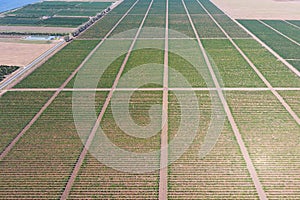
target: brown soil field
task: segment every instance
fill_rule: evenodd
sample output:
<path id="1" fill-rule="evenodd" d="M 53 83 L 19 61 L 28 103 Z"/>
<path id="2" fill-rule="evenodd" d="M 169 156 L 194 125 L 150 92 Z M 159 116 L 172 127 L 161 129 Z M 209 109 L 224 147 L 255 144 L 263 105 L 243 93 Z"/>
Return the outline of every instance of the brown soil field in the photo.
<path id="1" fill-rule="evenodd" d="M 0 58 L 0 64 L 3 65 L 9 65 L 18 66 L 22 67 L 27 65 L 35 59 L 46 51 L 56 45 L 54 44 L 56 43 L 44 44 L 34 44 L 18 43 L 4 42 L 0 42 L 0 53 L 1 51 Z"/>
<path id="2" fill-rule="evenodd" d="M 252 1 L 244 0 L 229 0 L 225 1 L 221 0 L 212 0 L 213 4 L 214 3 L 227 14 L 234 18 L 239 19 L 262 19 L 295 20 L 300 20 L 300 0 L 250 0 Z"/>
<path id="3" fill-rule="evenodd" d="M 71 28 L 55 27 L 43 27 L 25 26 L 0 26 L 0 32 L 10 32 L 33 33 L 69 33 L 75 30 L 75 28 Z"/>

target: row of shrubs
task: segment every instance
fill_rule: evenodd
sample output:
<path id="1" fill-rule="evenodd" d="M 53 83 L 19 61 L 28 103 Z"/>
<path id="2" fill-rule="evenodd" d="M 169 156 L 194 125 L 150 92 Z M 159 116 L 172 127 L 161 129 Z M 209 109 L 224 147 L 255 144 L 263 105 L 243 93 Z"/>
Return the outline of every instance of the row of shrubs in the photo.
<path id="1" fill-rule="evenodd" d="M 1 81 L 8 75 L 12 73 L 18 69 L 20 68 L 17 66 L 12 66 L 0 65 L 0 81 Z"/>
<path id="2" fill-rule="evenodd" d="M 95 16 L 90 18 L 90 20 L 82 25 L 76 30 L 73 33 L 72 31 L 72 36 L 75 37 L 77 36 L 88 28 L 92 25 L 97 21 L 107 14 L 110 10 L 110 8 L 108 8 L 104 10 L 100 13 L 99 13 Z M 71 40 L 70 38 L 66 38 L 64 39 Z"/>

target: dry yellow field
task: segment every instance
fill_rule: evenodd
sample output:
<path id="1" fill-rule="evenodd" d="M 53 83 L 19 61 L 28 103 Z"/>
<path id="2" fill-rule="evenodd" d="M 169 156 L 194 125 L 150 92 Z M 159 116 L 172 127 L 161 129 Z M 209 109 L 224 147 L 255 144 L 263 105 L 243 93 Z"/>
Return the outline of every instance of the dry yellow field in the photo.
<path id="1" fill-rule="evenodd" d="M 24 66 L 28 65 L 31 62 L 46 51 L 56 45 L 54 44 L 56 43 L 44 44 L 33 44 L 5 42 L 0 42 L 0 53 L 1 51 L 0 58 L 0 64 L 3 65 Z"/>

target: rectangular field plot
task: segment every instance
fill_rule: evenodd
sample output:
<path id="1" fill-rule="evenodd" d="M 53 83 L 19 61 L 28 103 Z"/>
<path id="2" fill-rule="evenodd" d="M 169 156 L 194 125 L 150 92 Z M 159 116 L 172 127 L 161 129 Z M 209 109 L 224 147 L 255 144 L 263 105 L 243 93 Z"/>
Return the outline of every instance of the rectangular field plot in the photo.
<path id="1" fill-rule="evenodd" d="M 76 76 L 70 82 L 66 87 L 85 88 L 111 88 L 116 77 L 119 71 L 124 59 L 127 52 L 132 42 L 131 40 L 106 40 L 83 66 L 79 71 Z"/>
<path id="2" fill-rule="evenodd" d="M 224 34 L 208 15 L 193 15 L 191 16 L 200 38 L 226 38 Z"/>
<path id="3" fill-rule="evenodd" d="M 221 26 L 231 38 L 250 38 L 250 35 L 249 35 L 240 27 L 226 15 L 215 15 L 213 16 L 215 19 Z"/>
<path id="4" fill-rule="evenodd" d="M 204 142 L 211 119 L 211 104 L 210 97 L 208 92 L 196 92 L 199 101 L 200 117 L 200 121 L 198 133 L 192 143 L 181 157 L 169 166 L 168 171 L 168 199 L 258 199 L 251 177 L 248 172 L 239 148 L 229 124 L 226 120 L 214 147 L 203 159 L 199 158 L 199 151 Z M 177 133 L 179 124 L 181 125 L 179 120 L 182 115 L 179 111 L 180 107 L 184 107 L 188 106 L 183 103 L 179 104 L 176 99 L 181 96 L 189 96 L 190 92 L 180 92 L 176 98 L 172 93 L 169 98 L 170 102 L 169 111 L 169 132 L 170 138 Z M 182 150 L 184 143 L 175 147 L 169 151 L 176 152 Z M 190 118 L 196 117 L 191 114 Z M 192 127 L 196 125 L 193 123 Z M 192 114 L 194 111 L 190 111 Z M 185 103 L 190 104 L 190 102 Z"/>
<path id="5" fill-rule="evenodd" d="M 295 113 L 299 116 L 300 116 L 300 91 L 278 91 L 279 93 L 290 106 Z"/>
<path id="6" fill-rule="evenodd" d="M 8 92 L 0 98 L 1 111 L 0 130 L 1 134 L 0 145 L 0 152 L 2 152 L 11 142 L 16 136 L 29 122 L 44 104 L 51 96 L 51 92 Z"/>
<path id="7" fill-rule="evenodd" d="M 214 63 L 219 72 L 225 87 L 266 87 L 254 71 L 234 47 L 229 40 L 202 40 L 204 46 L 206 50 L 211 58 L 213 65 Z"/>
<path id="8" fill-rule="evenodd" d="M 189 1 L 185 1 L 185 3 L 190 14 L 207 14 L 207 13 L 196 0 L 187 0 Z"/>
<path id="9" fill-rule="evenodd" d="M 165 26 L 166 16 L 163 14 L 149 14 L 146 19 L 143 27 L 140 33 L 139 38 L 164 38 L 165 36 Z"/>
<path id="10" fill-rule="evenodd" d="M 127 15 L 122 21 L 112 33 L 110 36 L 110 37 L 117 38 L 134 38 L 139 27 L 144 17 L 143 15 Z"/>
<path id="11" fill-rule="evenodd" d="M 234 117 L 239 128 L 246 146 L 263 187 L 269 199 L 296 199 L 300 197 L 299 161 L 300 157 L 299 138 L 300 127 L 279 102 L 270 92 L 227 92 L 226 96 Z"/>
<path id="12" fill-rule="evenodd" d="M 300 50 L 299 46 L 291 41 L 272 30 L 258 21 L 254 20 L 239 20 L 240 23 L 253 33 L 281 56 L 286 59 L 300 59 Z"/>
<path id="13" fill-rule="evenodd" d="M 259 70 L 271 84 L 274 87 L 299 87 L 300 83 L 300 81 L 298 77 L 292 72 L 282 63 L 279 61 L 269 52 L 258 43 L 254 40 L 235 40 L 236 43 L 249 58 Z"/>
<path id="14" fill-rule="evenodd" d="M 56 100 L 49 106 L 45 112 L 25 134 L 6 157 L 0 163 L 1 168 L 0 177 L 0 199 L 12 198 L 17 199 L 58 199 L 62 192 L 77 160 L 79 154 L 83 147 L 73 120 L 72 103 L 72 92 L 60 93 Z M 89 133 L 93 120 L 85 118 L 85 124 L 84 128 L 80 127 L 79 131 L 85 131 Z M 98 93 L 96 96 L 96 102 L 100 108 L 106 97 L 106 93 Z M 86 105 L 82 104 L 81 110 L 85 110 Z M 80 115 L 85 113 L 76 113 Z"/>
<path id="15" fill-rule="evenodd" d="M 53 56 L 49 60 L 18 84 L 14 87 L 19 88 L 58 88 L 71 74 L 81 63 L 91 50 L 96 46 L 99 41 L 74 41 L 69 44 Z"/>
<path id="16" fill-rule="evenodd" d="M 154 1 L 149 13 L 150 14 L 154 14 L 165 15 L 166 13 L 166 2 L 164 1 Z"/>
<path id="17" fill-rule="evenodd" d="M 174 1 L 169 1 L 169 14 L 186 14 L 186 12 L 184 8 L 181 0 L 172 0 Z"/>
<path id="18" fill-rule="evenodd" d="M 272 27 L 283 34 L 294 40 L 299 43 L 300 43 L 300 36 L 299 38 L 300 32 L 300 27 L 298 28 L 295 27 L 283 21 L 275 20 L 261 20 Z"/>
<path id="19" fill-rule="evenodd" d="M 86 158 L 73 187 L 70 195 L 70 199 L 94 198 L 101 199 L 158 199 L 158 189 L 159 171 L 137 174 L 138 169 L 143 166 L 147 168 L 149 163 L 155 167 L 154 169 L 158 169 L 159 165 L 159 151 L 153 156 L 147 156 L 147 152 L 157 151 L 160 147 L 161 108 L 162 92 L 135 92 L 132 94 L 129 92 L 115 92 L 111 103 L 107 110 L 101 123 L 101 128 L 107 139 L 103 139 L 102 134 L 98 131 L 90 149 L 90 153 Z M 129 152 L 138 154 L 145 153 L 145 162 L 135 163 L 130 156 L 134 156 Z M 111 146 L 113 144 L 118 149 L 128 152 L 130 154 L 116 155 Z M 125 171 L 131 171 L 134 173 L 129 173 Z M 151 113 L 151 121 L 149 115 Z M 100 146 L 105 148 L 99 148 Z M 152 106 L 159 105 L 156 107 Z"/>
<path id="20" fill-rule="evenodd" d="M 120 80 L 118 86 L 120 88 L 129 88 L 150 87 L 162 87 L 163 83 L 163 75 L 164 49 L 163 51 L 164 45 L 164 40 L 138 40 L 133 52 L 131 54 L 123 72 Z"/>
<path id="21" fill-rule="evenodd" d="M 188 37 L 195 38 L 195 34 L 194 33 L 191 25 L 187 16 L 188 15 L 170 15 L 169 18 L 169 38 L 186 38 Z M 173 33 L 173 31 L 176 31 L 180 33 L 180 34 Z M 181 34 L 185 34 L 182 36 Z"/>
<path id="22" fill-rule="evenodd" d="M 199 48 L 198 43 L 194 40 L 169 40 L 169 71 L 169 87 L 174 88 L 180 88 L 185 87 L 183 88 L 198 87 L 214 87 L 206 64 Z"/>
<path id="23" fill-rule="evenodd" d="M 151 0 L 146 0 L 144 1 L 139 1 L 134 8 L 130 11 L 129 15 L 145 15 L 146 12 L 150 4 Z M 119 5 L 122 6 L 122 5 L 123 4 Z"/>

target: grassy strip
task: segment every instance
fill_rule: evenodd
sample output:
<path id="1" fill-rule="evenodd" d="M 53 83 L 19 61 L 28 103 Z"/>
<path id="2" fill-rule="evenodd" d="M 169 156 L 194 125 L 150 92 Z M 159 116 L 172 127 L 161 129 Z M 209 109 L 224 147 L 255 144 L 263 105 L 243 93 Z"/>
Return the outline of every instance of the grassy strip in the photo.
<path id="1" fill-rule="evenodd" d="M 193 15 L 191 16 L 200 38 L 225 38 L 225 36 L 223 32 L 221 30 L 213 21 L 209 16 L 210 15 Z"/>
<path id="2" fill-rule="evenodd" d="M 185 153 L 177 160 L 169 166 L 168 181 L 169 181 L 168 196 L 169 199 L 250 199 L 256 199 L 257 195 L 251 179 L 249 175 L 244 161 L 233 133 L 228 122 L 226 122 L 215 146 L 209 154 L 203 159 L 199 159 L 199 152 L 209 126 L 210 126 L 211 106 L 211 101 L 209 92 L 196 92 L 199 101 L 200 119 L 198 134 Z M 169 140 L 176 133 L 180 123 L 181 115 L 179 111 L 180 107 L 186 108 L 190 102 L 186 102 L 179 104 L 176 99 L 180 96 L 188 97 L 192 92 L 177 92 L 177 98 L 174 94 L 170 94 L 169 99 Z M 182 148 L 184 141 L 183 144 L 175 147 L 169 151 L 175 152 Z"/>
<path id="3" fill-rule="evenodd" d="M 45 196 L 48 199 L 58 199 L 60 196 L 73 169 L 83 145 L 77 133 L 73 118 L 72 107 L 72 92 L 62 92 L 59 96 L 51 105 L 28 132 L 24 135 L 7 157 L 0 164 L 1 168 L 0 177 L 0 198 L 5 198 L 9 196 L 16 199 L 24 198 L 29 199 L 40 199 Z M 95 102 L 100 104 L 100 108 L 106 97 L 106 93 L 97 93 Z M 87 120 L 85 125 L 87 134 L 90 130 L 91 126 Z M 83 108 L 87 105 L 81 104 Z"/>
<path id="4" fill-rule="evenodd" d="M 264 20 L 262 21 L 271 26 L 275 29 L 289 37 L 299 43 L 300 43 L 300 36 L 299 38 L 300 33 L 300 29 L 292 26 L 289 24 L 283 21 L 275 20 Z"/>
<path id="5" fill-rule="evenodd" d="M 52 57 L 44 64 L 33 72 L 33 73 L 26 78 L 14 87 L 18 88 L 56 88 L 60 86 L 71 74 L 80 64 L 89 53 L 97 44 L 100 41 L 73 41 Z"/>
<path id="6" fill-rule="evenodd" d="M 0 143 L 0 152 L 2 152 L 6 146 L 8 146 L 12 140 L 25 126 L 29 122 L 42 106 L 47 101 L 51 94 L 51 92 L 6 92 L 0 99 L 1 110 L 0 119 L 1 117 L 0 124 L 0 133 L 1 131 L 0 138 L 1 136 Z"/>
<path id="7" fill-rule="evenodd" d="M 215 15 L 213 16 L 216 20 L 222 27 L 231 38 L 249 38 L 250 36 L 241 28 L 227 16 L 225 15 Z"/>
<path id="8" fill-rule="evenodd" d="M 282 63 L 276 59 L 273 55 L 260 45 L 260 44 L 253 40 L 235 40 L 236 43 L 254 64 L 258 69 L 271 84 L 274 87 L 299 87 L 300 83 L 300 81 L 298 77 L 292 72 Z"/>
<path id="9" fill-rule="evenodd" d="M 207 52 L 208 52 L 219 71 L 225 87 L 266 87 L 256 74 L 248 64 L 230 42 L 229 40 L 203 40 L 203 44 Z"/>
<path id="10" fill-rule="evenodd" d="M 0 80 L 1 82 L 4 78 L 5 79 L 6 76 L 12 73 L 18 69 L 20 68 L 17 66 L 10 66 L 0 65 Z"/>
<path id="11" fill-rule="evenodd" d="M 300 127 L 293 119 L 271 92 L 226 92 L 227 100 L 231 108 L 232 112 L 249 152 L 250 156 L 257 171 L 260 180 L 269 199 L 285 198 L 288 199 L 297 198 L 300 194 L 300 181 L 298 177 L 300 153 L 299 144 L 299 137 Z"/>
<path id="12" fill-rule="evenodd" d="M 255 20 L 239 20 L 239 22 L 243 25 L 269 46 L 280 55 L 284 58 L 289 59 L 300 59 L 300 50 L 299 46 L 285 38 L 269 28 L 259 22 Z"/>
<path id="13" fill-rule="evenodd" d="M 73 187 L 70 195 L 70 199 L 94 198 L 101 199 L 107 199 L 111 198 L 116 199 L 157 199 L 158 193 L 158 186 L 159 172 L 157 171 L 144 174 L 132 174 L 115 170 L 110 167 L 106 166 L 97 160 L 92 155 L 88 155 L 86 158 Z M 101 127 L 105 134 L 113 144 L 117 147 L 126 151 L 139 153 L 144 152 L 148 152 L 156 150 L 160 148 L 160 131 L 154 136 L 145 139 L 141 139 L 129 136 L 127 132 L 122 131 L 114 119 L 115 116 L 112 115 L 111 106 L 109 106 L 101 123 Z M 129 101 L 123 96 L 129 93 L 127 92 L 115 92 L 113 97 L 117 103 L 115 106 L 123 107 L 123 104 L 129 104 L 129 111 L 132 118 L 136 124 L 136 126 L 141 126 L 146 125 L 151 122 L 149 116 L 148 112 L 152 105 L 161 104 L 162 92 L 134 92 Z M 154 111 L 152 117 L 160 119 L 161 121 L 161 109 Z M 128 163 L 126 162 L 114 163 L 121 165 L 128 166 L 131 160 L 128 157 Z M 159 167 L 159 156 L 153 160 Z M 111 152 L 108 152 L 101 155 L 112 157 Z M 91 148 L 96 147 L 100 144 L 94 143 Z M 122 109 L 114 107 L 117 111 Z"/>

